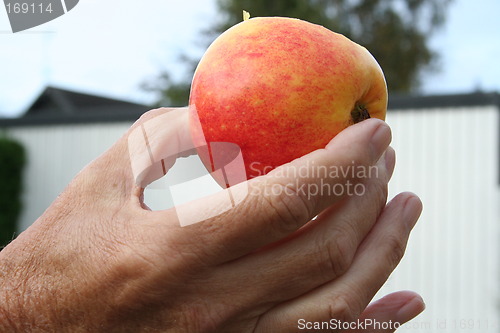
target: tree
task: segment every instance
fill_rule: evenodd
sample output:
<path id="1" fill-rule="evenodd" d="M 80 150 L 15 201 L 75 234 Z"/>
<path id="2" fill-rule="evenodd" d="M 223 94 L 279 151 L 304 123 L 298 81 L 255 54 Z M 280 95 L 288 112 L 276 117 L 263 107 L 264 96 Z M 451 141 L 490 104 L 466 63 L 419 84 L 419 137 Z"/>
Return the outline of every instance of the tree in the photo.
<path id="1" fill-rule="evenodd" d="M 220 11 L 223 15 L 221 20 L 204 33 L 210 42 L 221 33 L 241 21 L 243 8 L 255 16 L 284 16 L 298 18 L 322 25 L 331 30 L 342 34 L 367 48 L 379 62 L 384 71 L 390 92 L 407 93 L 418 90 L 423 72 L 433 67 L 438 56 L 429 46 L 429 37 L 443 24 L 447 7 L 452 0 L 237 0 L 216 0 Z M 163 73 L 157 81 L 148 87 L 161 93 L 161 104 L 173 106 L 187 105 L 190 83 L 198 59 L 184 58 L 189 69 L 185 80 L 174 82 L 168 73 Z"/>

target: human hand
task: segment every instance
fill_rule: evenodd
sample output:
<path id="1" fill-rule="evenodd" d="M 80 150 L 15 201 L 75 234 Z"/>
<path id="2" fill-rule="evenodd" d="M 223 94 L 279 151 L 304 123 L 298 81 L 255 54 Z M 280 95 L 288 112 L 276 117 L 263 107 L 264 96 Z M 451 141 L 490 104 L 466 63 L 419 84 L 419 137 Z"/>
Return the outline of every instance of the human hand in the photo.
<path id="1" fill-rule="evenodd" d="M 245 198 L 233 208 L 221 213 L 221 195 L 217 194 L 191 203 L 189 208 L 199 216 L 212 216 L 203 221 L 182 227 L 175 209 L 149 211 L 143 202 L 143 187 L 160 176 L 174 162 L 169 158 L 148 166 L 147 157 L 162 155 L 164 144 L 172 144 L 178 152 L 185 151 L 188 133 L 187 110 L 158 109 L 147 113 L 112 147 L 80 172 L 57 199 L 38 220 L 0 253 L 0 327 L 1 331 L 95 332 L 296 332 L 301 318 L 307 322 L 338 321 L 351 322 L 360 317 L 405 322 L 423 310 L 423 303 L 416 294 L 401 292 L 366 307 L 402 257 L 408 236 L 421 211 L 421 204 L 417 197 L 408 193 L 400 194 L 386 205 L 388 182 L 394 167 L 394 151 L 389 147 L 390 130 L 384 122 L 372 119 L 351 126 L 333 139 L 325 149 L 320 149 L 275 170 L 269 174 L 231 187 L 232 195 Z M 313 195 L 300 189 L 322 185 L 329 189 L 349 183 L 363 185 L 364 195 L 335 195 L 324 192 Z M 335 177 L 319 177 L 312 168 L 348 168 L 353 166 L 376 170 L 377 177 L 365 177 L 349 173 Z M 149 142 L 147 152 L 131 138 L 138 129 L 150 128 L 155 142 Z M 305 178 L 287 177 L 284 170 L 303 168 L 310 171 Z M 172 117 L 169 123 L 162 121 L 164 116 Z"/>

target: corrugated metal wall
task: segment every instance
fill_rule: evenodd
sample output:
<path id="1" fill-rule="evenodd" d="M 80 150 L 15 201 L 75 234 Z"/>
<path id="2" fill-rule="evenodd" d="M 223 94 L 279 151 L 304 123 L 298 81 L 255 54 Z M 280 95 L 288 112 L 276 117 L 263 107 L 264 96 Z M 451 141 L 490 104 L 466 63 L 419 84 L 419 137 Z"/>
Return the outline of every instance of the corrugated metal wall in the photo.
<path id="1" fill-rule="evenodd" d="M 390 185 L 391 197 L 401 191 L 410 190 L 418 194 L 424 203 L 424 211 L 412 235 L 407 253 L 400 266 L 390 279 L 380 294 L 399 289 L 411 289 L 420 292 L 426 301 L 427 310 L 404 328 L 414 332 L 499 332 L 499 280 L 500 249 L 499 242 L 500 220 L 499 141 L 500 111 L 494 107 L 478 107 L 428 110 L 406 110 L 402 112 L 389 112 L 387 119 L 393 130 L 393 146 L 397 153 L 396 169 Z"/>
<path id="2" fill-rule="evenodd" d="M 420 195 L 424 204 L 424 212 L 411 238 L 407 253 L 401 264 L 378 295 L 401 289 L 414 289 L 424 295 L 427 305 L 426 312 L 401 329 L 401 331 L 422 332 L 499 332 L 499 253 L 500 210 L 499 159 L 499 110 L 494 107 L 465 108 L 393 111 L 388 114 L 387 121 L 393 129 L 393 145 L 397 153 L 397 166 L 389 188 L 391 197 L 401 191 L 410 190 Z M 25 208 L 21 223 L 23 229 L 37 218 L 82 167 L 109 147 L 127 130 L 131 123 L 71 125 L 28 127 L 15 127 L 8 130 L 9 134 L 23 142 L 28 149 L 29 163 L 26 170 L 24 200 Z M 152 208 L 166 207 L 172 203 L 165 190 L 148 190 L 146 197 Z M 173 168 L 181 173 L 184 168 L 181 161 Z"/>
<path id="3" fill-rule="evenodd" d="M 8 135 L 22 142 L 27 152 L 28 162 L 24 172 L 23 211 L 20 220 L 20 227 L 22 231 L 38 218 L 78 172 L 87 164 L 102 153 L 121 137 L 132 123 L 118 123 L 114 124 L 63 125 L 13 127 L 7 130 Z"/>

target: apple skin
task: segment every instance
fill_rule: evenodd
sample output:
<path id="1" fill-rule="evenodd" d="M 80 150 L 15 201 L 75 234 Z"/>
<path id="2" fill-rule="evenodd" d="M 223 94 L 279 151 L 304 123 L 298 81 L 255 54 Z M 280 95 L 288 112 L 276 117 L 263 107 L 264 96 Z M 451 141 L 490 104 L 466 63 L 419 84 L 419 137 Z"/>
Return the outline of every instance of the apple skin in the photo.
<path id="1" fill-rule="evenodd" d="M 215 142 L 229 142 L 237 144 L 241 149 L 248 179 L 265 174 L 276 167 L 324 146 L 336 135 L 348 126 L 370 117 L 385 119 L 387 104 L 387 90 L 384 75 L 376 60 L 366 49 L 343 36 L 321 26 L 297 19 L 278 17 L 260 17 L 243 21 L 224 32 L 210 45 L 197 67 L 193 78 L 190 95 L 190 117 L 193 124 L 191 134 L 196 145 L 206 147 L 199 150 L 199 156 L 209 171 L 214 171 L 214 160 L 205 144 Z M 216 179 L 220 184 L 228 186 L 227 181 Z"/>

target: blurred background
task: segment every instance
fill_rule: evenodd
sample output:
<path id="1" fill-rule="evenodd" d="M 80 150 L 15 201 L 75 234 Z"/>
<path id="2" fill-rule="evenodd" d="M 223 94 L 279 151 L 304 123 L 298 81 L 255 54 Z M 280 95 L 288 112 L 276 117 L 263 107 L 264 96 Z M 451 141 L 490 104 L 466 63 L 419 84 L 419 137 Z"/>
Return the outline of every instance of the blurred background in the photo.
<path id="1" fill-rule="evenodd" d="M 424 204 L 424 213 L 412 236 L 405 258 L 377 296 L 399 289 L 412 289 L 422 294 L 427 304 L 427 311 L 400 330 L 416 332 L 500 332 L 500 272 L 500 69 L 498 58 L 500 51 L 500 2 L 496 0 L 325 0 L 188 0 L 180 2 L 154 0 L 134 1 L 107 1 L 85 0 L 63 16 L 35 28 L 12 34 L 6 10 L 0 9 L 0 235 L 3 245 L 30 225 L 50 204 L 79 170 L 117 140 L 142 113 L 155 106 L 186 106 L 193 70 L 207 46 L 223 31 L 242 20 L 243 8 L 255 16 L 290 16 L 320 24 L 345 35 L 368 48 L 380 63 L 385 73 L 390 93 L 387 121 L 392 127 L 398 162 L 390 188 L 390 196 L 406 189 L 420 194 Z M 147 202 L 158 210 L 172 205 L 168 185 L 147 191 Z M 176 164 L 170 178 L 182 177 L 186 169 Z"/>

